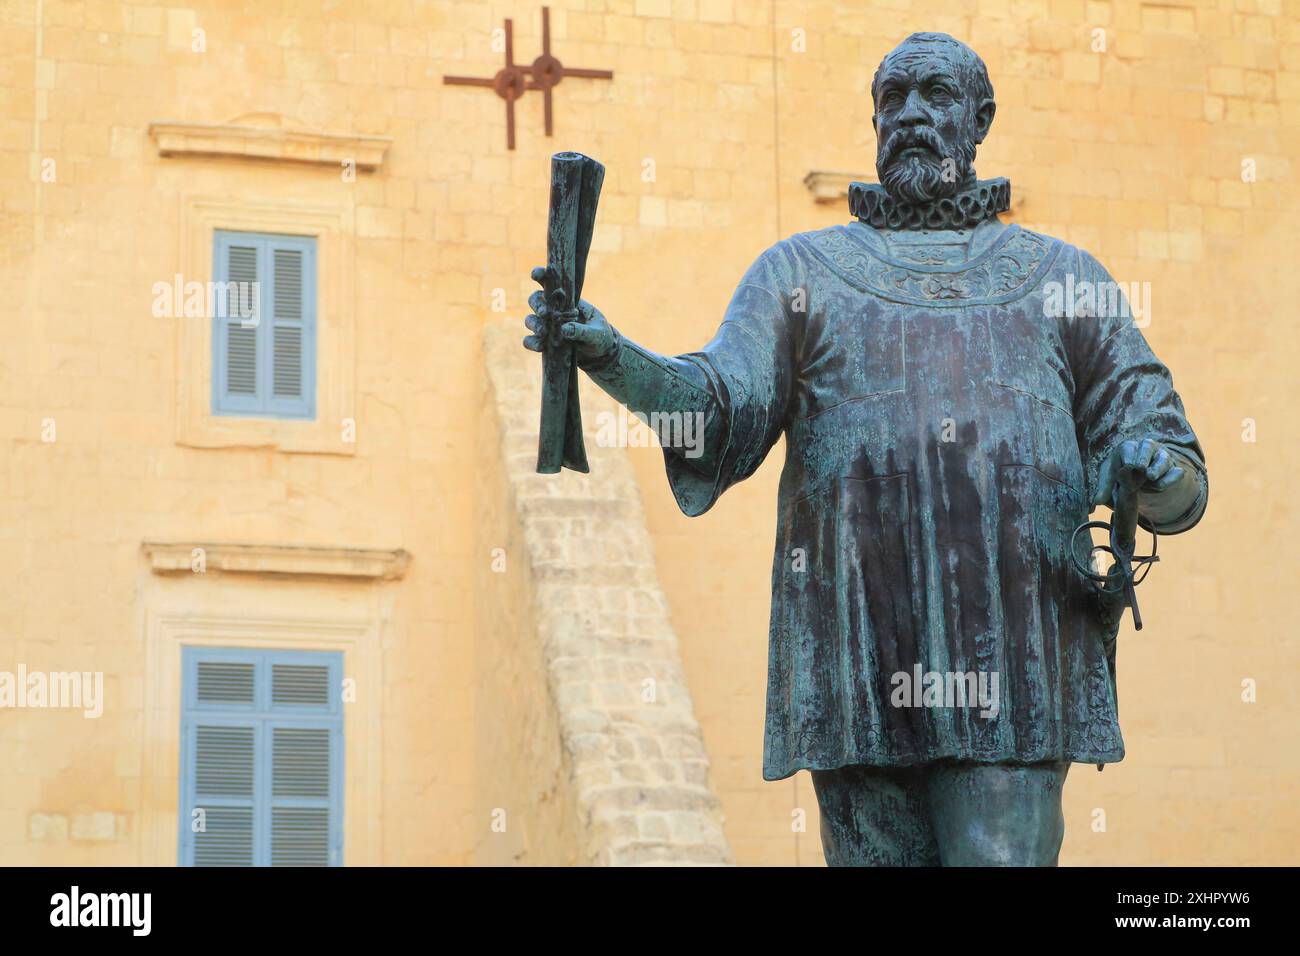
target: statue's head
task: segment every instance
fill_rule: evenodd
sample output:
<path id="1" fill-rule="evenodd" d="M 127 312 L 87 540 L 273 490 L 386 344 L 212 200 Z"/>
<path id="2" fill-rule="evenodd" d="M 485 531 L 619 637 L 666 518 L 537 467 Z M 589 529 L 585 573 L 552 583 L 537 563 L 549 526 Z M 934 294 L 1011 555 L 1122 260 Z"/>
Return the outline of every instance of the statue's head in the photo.
<path id="1" fill-rule="evenodd" d="M 909 203 L 924 203 L 953 195 L 974 177 L 973 165 L 976 151 L 990 128 L 995 112 L 994 93 L 983 61 L 971 48 L 945 33 L 914 33 L 884 57 L 873 79 L 874 125 L 878 140 L 877 165 L 878 179 L 892 198 Z"/>

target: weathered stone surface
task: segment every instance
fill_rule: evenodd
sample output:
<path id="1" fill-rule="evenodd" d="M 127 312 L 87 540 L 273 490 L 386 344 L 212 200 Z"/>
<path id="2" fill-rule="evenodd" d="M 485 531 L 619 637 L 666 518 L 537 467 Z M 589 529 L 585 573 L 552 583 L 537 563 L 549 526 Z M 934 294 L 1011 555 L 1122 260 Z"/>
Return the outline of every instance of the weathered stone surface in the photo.
<path id="1" fill-rule="evenodd" d="M 531 623 L 544 660 L 549 701 L 557 720 L 563 756 L 561 798 L 575 801 L 581 846 L 579 862 L 605 865 L 728 864 L 734 861 L 723 832 L 721 803 L 709 784 L 708 761 L 682 668 L 666 599 L 659 583 L 638 488 L 625 450 L 596 444 L 597 412 L 615 408 L 595 387 L 583 387 L 582 404 L 591 474 L 535 474 L 540 368 L 519 346 L 514 322 L 487 329 L 485 353 L 513 519 L 519 527 L 523 553 L 510 553 L 510 562 L 526 562 L 531 591 Z"/>

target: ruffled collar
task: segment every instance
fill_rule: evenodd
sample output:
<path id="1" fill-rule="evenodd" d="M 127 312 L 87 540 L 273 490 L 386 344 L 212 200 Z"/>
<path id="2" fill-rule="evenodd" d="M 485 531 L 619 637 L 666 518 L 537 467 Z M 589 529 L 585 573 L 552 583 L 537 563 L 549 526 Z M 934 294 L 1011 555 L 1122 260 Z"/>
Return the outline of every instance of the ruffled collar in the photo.
<path id="1" fill-rule="evenodd" d="M 849 185 L 849 208 L 853 216 L 874 228 L 892 230 L 970 229 L 1010 208 L 1010 182 L 1005 177 L 986 180 L 977 180 L 954 195 L 923 204 L 914 204 L 897 201 L 889 195 L 881 185 L 858 182 Z"/>

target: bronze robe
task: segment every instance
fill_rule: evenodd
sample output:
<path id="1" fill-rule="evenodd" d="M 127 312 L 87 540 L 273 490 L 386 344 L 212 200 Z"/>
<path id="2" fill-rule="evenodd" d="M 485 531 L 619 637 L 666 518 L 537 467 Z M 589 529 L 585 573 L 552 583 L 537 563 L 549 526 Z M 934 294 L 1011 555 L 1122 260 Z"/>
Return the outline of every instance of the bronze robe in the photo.
<path id="1" fill-rule="evenodd" d="M 1105 282 L 1111 278 L 1089 254 L 1059 240 L 1012 226 L 962 266 L 916 264 L 890 257 L 869 240 L 872 226 L 856 222 L 779 241 L 759 257 L 744 277 L 712 342 L 686 357 L 707 375 L 715 420 L 705 469 L 675 454 L 666 455 L 673 492 L 687 515 L 704 513 L 727 487 L 753 474 L 782 432 L 787 437 L 773 570 L 764 778 L 781 779 L 802 768 L 829 769 L 851 764 L 899 766 L 950 758 L 983 762 L 1114 762 L 1123 758 L 1112 665 L 1117 616 L 1068 560 L 1069 536 L 1086 519 L 1100 465 L 1122 439 L 1154 437 L 1186 456 L 1204 481 L 1203 456 L 1171 380 L 1128 314 L 1080 317 L 1044 314 L 1048 283 Z M 995 717 L 980 716 L 980 707 L 898 707 L 891 705 L 892 676 L 923 672 L 999 674 L 999 709 Z"/>

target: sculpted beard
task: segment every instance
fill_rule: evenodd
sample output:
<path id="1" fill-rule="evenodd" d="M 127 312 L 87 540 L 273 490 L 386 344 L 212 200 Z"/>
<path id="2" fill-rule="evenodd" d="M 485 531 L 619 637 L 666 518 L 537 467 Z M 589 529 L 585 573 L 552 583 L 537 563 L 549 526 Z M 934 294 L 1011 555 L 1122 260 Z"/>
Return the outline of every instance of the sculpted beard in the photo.
<path id="1" fill-rule="evenodd" d="M 877 170 L 880 181 L 891 197 L 913 204 L 922 204 L 954 195 L 972 169 L 977 147 L 970 139 L 964 140 L 953 158 L 955 165 L 950 181 L 944 179 L 944 144 L 936 132 L 929 127 L 899 128 L 878 149 Z M 898 155 L 912 146 L 926 146 L 930 152 L 914 152 L 904 156 Z"/>

